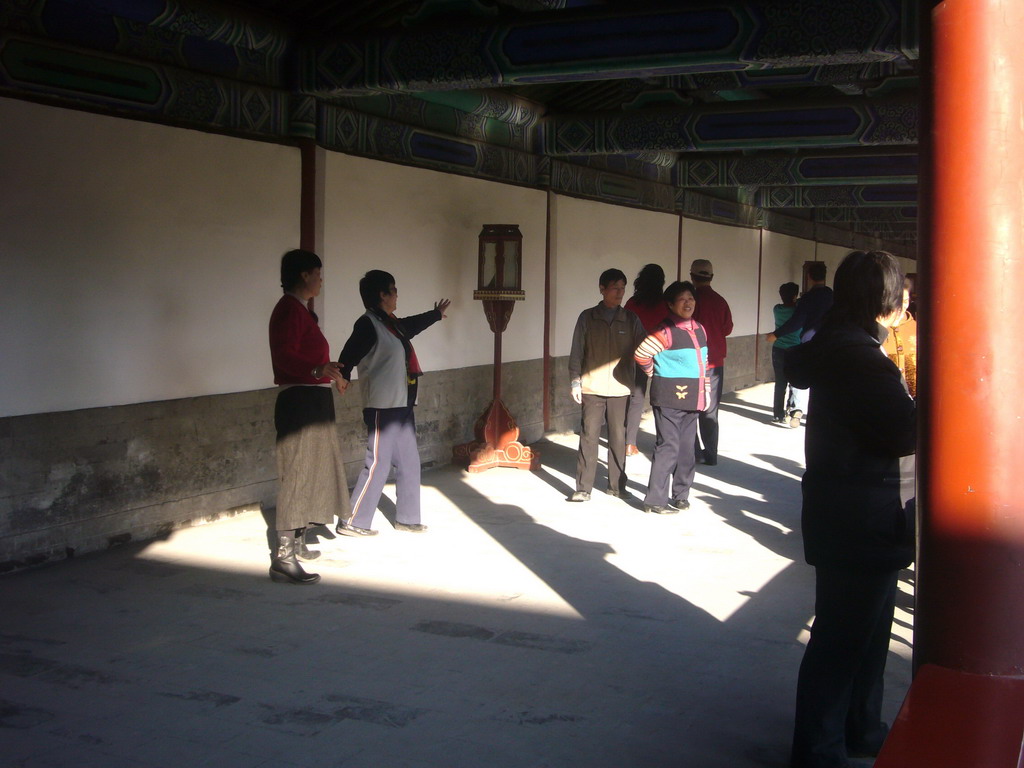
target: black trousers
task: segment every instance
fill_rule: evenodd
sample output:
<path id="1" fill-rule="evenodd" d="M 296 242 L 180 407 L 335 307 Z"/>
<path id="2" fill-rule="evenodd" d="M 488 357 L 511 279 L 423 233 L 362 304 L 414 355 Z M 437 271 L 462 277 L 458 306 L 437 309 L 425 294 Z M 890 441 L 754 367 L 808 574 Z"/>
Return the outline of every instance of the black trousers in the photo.
<path id="1" fill-rule="evenodd" d="M 724 380 L 724 365 L 708 369 L 708 376 L 710 380 L 710 385 L 707 395 L 708 407 L 698 415 L 698 435 L 694 442 L 696 460 L 702 460 L 706 464 L 713 465 L 718 463 L 719 430 L 718 415 Z"/>
<path id="2" fill-rule="evenodd" d="M 775 380 L 773 396 L 773 419 L 780 420 L 785 419 L 794 405 L 794 401 L 784 369 L 785 350 L 773 345 L 772 352 L 772 361 Z"/>
<path id="3" fill-rule="evenodd" d="M 816 571 L 815 619 L 799 672 L 791 768 L 833 768 L 846 765 L 848 751 L 865 753 L 877 751 L 889 730 L 881 718 L 885 667 L 888 653 L 899 571 L 878 571 L 818 567 Z"/>
<path id="4" fill-rule="evenodd" d="M 625 472 L 625 421 L 629 396 L 609 397 L 587 394 L 582 395 L 582 421 L 576 471 L 576 490 L 589 492 L 593 490 L 598 462 L 598 447 L 602 424 L 606 421 L 608 428 L 608 488 L 625 492 L 627 480 Z"/>
<path id="5" fill-rule="evenodd" d="M 644 500 L 646 506 L 665 506 L 670 498 L 686 500 L 695 475 L 695 457 L 691 448 L 697 428 L 697 412 L 653 406 L 653 410 L 656 429 L 656 441 L 647 493 Z"/>

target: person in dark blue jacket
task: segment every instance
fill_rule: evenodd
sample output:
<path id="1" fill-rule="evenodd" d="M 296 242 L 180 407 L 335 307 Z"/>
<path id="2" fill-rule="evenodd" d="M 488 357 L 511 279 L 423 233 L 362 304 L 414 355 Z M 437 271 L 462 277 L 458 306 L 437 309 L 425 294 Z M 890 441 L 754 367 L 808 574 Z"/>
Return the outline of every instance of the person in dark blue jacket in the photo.
<path id="1" fill-rule="evenodd" d="M 884 671 L 888 652 L 899 570 L 912 563 L 914 552 L 913 504 L 905 480 L 911 468 L 904 458 L 915 452 L 916 408 L 898 369 L 880 348 L 889 327 L 902 314 L 903 277 L 895 257 L 885 251 L 849 253 L 837 271 L 834 284 L 835 301 L 814 339 L 786 352 L 786 373 L 793 384 L 811 390 L 805 440 L 806 469 L 802 482 L 802 529 L 806 561 L 816 569 L 815 619 L 799 672 L 791 768 L 844 768 L 850 756 L 876 755 L 889 730 L 881 718 Z"/>
<path id="2" fill-rule="evenodd" d="M 766 341 L 772 344 L 794 332 L 799 332 L 800 344 L 810 340 L 821 326 L 827 313 L 833 302 L 833 290 L 825 285 L 827 267 L 824 262 L 814 262 L 807 267 L 807 277 L 810 282 L 810 288 L 800 297 L 792 314 L 771 333 L 766 335 Z M 801 420 L 808 410 L 807 390 L 794 386 L 792 390 L 793 404 L 787 415 L 790 427 L 795 428 L 800 426 Z"/>

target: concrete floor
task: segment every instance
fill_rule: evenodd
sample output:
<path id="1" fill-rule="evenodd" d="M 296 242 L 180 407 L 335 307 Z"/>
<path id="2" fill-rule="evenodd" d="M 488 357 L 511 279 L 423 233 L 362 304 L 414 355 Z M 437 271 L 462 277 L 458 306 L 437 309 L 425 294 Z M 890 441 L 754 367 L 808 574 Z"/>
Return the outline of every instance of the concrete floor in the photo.
<path id="1" fill-rule="evenodd" d="M 770 425 L 771 384 L 729 395 L 722 409 L 722 448 L 719 466 L 698 468 L 690 512 L 666 517 L 642 514 L 640 502 L 650 465 L 644 456 L 629 459 L 631 503 L 596 493 L 590 503 L 570 505 L 577 438 L 558 434 L 539 444 L 544 467 L 535 474 L 503 468 L 472 476 L 449 466 L 424 474 L 425 535 L 394 532 L 392 503 L 374 521 L 381 534 L 373 539 L 330 538 L 320 542 L 322 583 L 308 588 L 269 581 L 266 522 L 257 512 L 2 579 L 0 594 L 0 761 L 5 766 L 58 767 L 372 767 L 613 768 L 786 766 L 796 674 L 812 613 L 814 572 L 801 561 L 799 494 L 803 432 Z M 909 684 L 913 573 L 904 572 L 887 676 L 887 713 L 891 721 Z M 648 455 L 654 444 L 649 418 L 640 445 Z"/>

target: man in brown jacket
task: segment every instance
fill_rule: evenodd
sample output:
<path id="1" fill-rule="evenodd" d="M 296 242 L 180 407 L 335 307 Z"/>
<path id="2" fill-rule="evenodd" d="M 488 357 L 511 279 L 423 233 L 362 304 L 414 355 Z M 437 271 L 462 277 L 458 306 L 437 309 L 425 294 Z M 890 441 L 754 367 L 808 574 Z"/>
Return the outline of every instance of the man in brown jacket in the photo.
<path id="1" fill-rule="evenodd" d="M 576 502 L 589 501 L 596 475 L 599 438 L 603 422 L 608 424 L 608 494 L 618 497 L 625 495 L 627 479 L 625 472 L 625 419 L 629 396 L 636 385 L 635 364 L 632 353 L 645 335 L 639 317 L 621 306 L 626 286 L 626 276 L 620 269 L 607 269 L 600 275 L 599 284 L 603 301 L 581 313 L 575 327 L 569 361 L 572 399 L 582 406 L 582 423 L 576 473 L 576 490 L 568 500 Z"/>

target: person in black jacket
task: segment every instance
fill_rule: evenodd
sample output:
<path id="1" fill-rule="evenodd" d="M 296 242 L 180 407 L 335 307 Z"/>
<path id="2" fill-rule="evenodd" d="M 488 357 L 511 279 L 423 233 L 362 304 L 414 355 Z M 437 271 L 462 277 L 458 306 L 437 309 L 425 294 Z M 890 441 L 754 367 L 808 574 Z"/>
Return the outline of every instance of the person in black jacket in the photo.
<path id="1" fill-rule="evenodd" d="M 833 306 L 815 338 L 786 352 L 786 373 L 795 386 L 810 387 L 805 443 L 806 469 L 802 483 L 802 529 L 806 561 L 816 569 L 815 619 L 799 672 L 791 768 L 843 768 L 851 757 L 877 754 L 889 730 L 881 718 L 884 670 L 888 652 L 899 570 L 912 562 L 914 553 L 913 505 L 904 480 L 910 468 L 902 458 L 915 452 L 916 408 L 897 368 L 879 346 L 902 309 L 903 276 L 895 258 L 884 251 L 849 253 L 835 273 Z"/>

